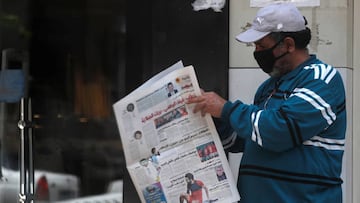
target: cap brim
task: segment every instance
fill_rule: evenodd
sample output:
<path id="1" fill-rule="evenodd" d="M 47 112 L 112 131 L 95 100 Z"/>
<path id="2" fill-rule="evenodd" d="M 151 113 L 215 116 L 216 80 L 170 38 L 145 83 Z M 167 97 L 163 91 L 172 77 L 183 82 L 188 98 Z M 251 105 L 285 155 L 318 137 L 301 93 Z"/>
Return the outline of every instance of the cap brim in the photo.
<path id="1" fill-rule="evenodd" d="M 246 43 L 255 42 L 261 39 L 270 33 L 271 32 L 261 32 L 250 28 L 244 32 L 243 32 L 236 36 L 236 40 Z"/>

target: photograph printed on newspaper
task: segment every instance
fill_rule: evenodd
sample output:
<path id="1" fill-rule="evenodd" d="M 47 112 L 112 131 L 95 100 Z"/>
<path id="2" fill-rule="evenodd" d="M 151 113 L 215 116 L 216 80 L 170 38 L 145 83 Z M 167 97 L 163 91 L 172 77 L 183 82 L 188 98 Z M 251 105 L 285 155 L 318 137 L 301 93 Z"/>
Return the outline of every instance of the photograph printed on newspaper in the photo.
<path id="1" fill-rule="evenodd" d="M 175 202 L 200 203 L 227 203 L 236 202 L 240 199 L 235 180 L 232 173 L 212 119 L 210 115 L 202 116 L 200 112 L 195 115 L 192 111 L 193 106 L 185 102 L 192 96 L 201 94 L 194 68 L 191 66 L 183 67 L 182 63 L 178 63 L 158 74 L 131 93 L 113 105 L 125 156 L 127 168 L 140 198 L 143 203 L 171 203 Z"/>

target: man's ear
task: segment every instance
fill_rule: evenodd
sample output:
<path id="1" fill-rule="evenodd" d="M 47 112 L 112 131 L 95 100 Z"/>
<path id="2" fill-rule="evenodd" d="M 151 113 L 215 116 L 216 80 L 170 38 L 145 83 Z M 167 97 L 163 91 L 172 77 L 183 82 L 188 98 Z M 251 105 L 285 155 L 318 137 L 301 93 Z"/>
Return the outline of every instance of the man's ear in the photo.
<path id="1" fill-rule="evenodd" d="M 294 51 L 295 51 L 295 42 L 293 38 L 289 37 L 285 37 L 284 41 L 283 42 L 286 49 L 287 47 L 288 52 L 290 52 L 290 53 Z"/>

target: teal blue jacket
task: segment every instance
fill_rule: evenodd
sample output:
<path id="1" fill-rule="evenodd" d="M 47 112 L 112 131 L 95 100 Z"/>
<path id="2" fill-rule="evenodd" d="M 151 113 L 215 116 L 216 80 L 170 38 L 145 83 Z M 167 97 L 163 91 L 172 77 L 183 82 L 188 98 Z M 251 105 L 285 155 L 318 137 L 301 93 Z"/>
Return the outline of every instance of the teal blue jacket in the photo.
<path id="1" fill-rule="evenodd" d="M 342 159 L 345 146 L 346 116 L 345 97 L 345 91 L 342 79 L 338 71 L 333 67 L 322 62 L 313 54 L 310 58 L 291 72 L 279 78 L 272 77 L 267 80 L 258 88 L 252 105 L 245 104 L 240 101 L 228 102 L 224 105 L 220 121 L 216 123 L 225 150 L 235 152 L 244 151 L 239 170 L 238 185 L 242 203 L 294 203 L 301 202 L 337 203 L 342 202 L 341 177 Z"/>

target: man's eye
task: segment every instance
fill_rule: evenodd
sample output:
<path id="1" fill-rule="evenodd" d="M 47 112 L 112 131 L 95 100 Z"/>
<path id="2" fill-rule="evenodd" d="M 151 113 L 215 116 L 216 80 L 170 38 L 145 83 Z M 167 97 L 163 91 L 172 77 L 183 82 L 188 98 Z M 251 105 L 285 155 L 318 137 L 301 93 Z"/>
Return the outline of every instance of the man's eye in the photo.
<path id="1" fill-rule="evenodd" d="M 256 50 L 263 50 L 268 48 L 262 45 L 257 44 L 256 46 L 255 44 Z"/>

